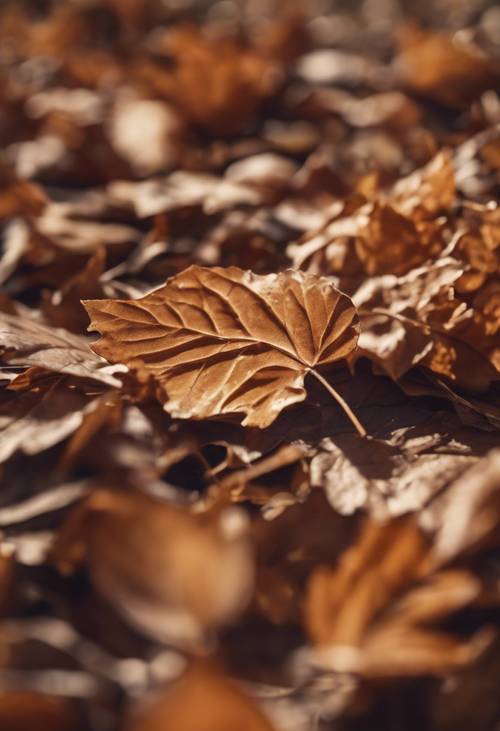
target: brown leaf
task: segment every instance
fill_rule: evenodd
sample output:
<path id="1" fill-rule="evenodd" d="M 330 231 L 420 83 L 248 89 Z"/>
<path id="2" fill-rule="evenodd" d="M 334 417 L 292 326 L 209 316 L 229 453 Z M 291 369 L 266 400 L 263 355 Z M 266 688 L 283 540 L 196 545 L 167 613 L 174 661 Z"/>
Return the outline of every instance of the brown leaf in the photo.
<path id="1" fill-rule="evenodd" d="M 109 185 L 110 193 L 120 202 L 133 204 L 139 218 L 152 216 L 159 213 L 170 212 L 185 208 L 201 208 L 205 215 L 212 215 L 236 206 L 257 206 L 263 203 L 262 194 L 248 185 L 218 177 L 213 174 L 178 170 L 163 178 L 153 179 L 137 183 L 133 182 L 117 181 Z"/>
<path id="2" fill-rule="evenodd" d="M 47 296 L 42 304 L 42 311 L 49 322 L 58 327 L 63 327 L 72 332 L 79 333 L 84 332 L 87 321 L 85 311 L 81 304 L 81 299 L 89 297 L 102 296 L 103 288 L 100 279 L 106 263 L 106 252 L 104 247 L 99 247 L 79 273 L 65 282 L 59 291 Z"/>
<path id="3" fill-rule="evenodd" d="M 477 633 L 466 639 L 443 631 L 438 626 L 447 617 L 480 599 L 482 583 L 467 571 L 452 570 L 434 574 L 428 541 L 412 519 L 402 518 L 383 525 L 366 521 L 356 543 L 343 555 L 335 569 L 319 568 L 311 576 L 306 604 L 306 624 L 317 649 L 317 662 L 326 669 L 358 673 L 368 678 L 446 674 L 471 662 L 480 653 L 491 638 Z"/>
<path id="4" fill-rule="evenodd" d="M 173 58 L 174 64 L 172 72 L 163 72 L 161 67 L 145 62 L 139 69 L 140 76 L 151 84 L 152 88 L 175 100 L 188 119 L 213 133 L 233 134 L 242 131 L 263 102 L 276 88 L 280 80 L 279 66 L 272 60 L 264 57 L 228 38 L 208 39 L 194 26 L 177 27 L 166 36 L 166 48 Z"/>
<path id="5" fill-rule="evenodd" d="M 21 215 L 37 215 L 41 213 L 48 201 L 42 189 L 33 183 L 26 180 L 17 180 L 12 172 L 4 164 L 0 164 L 0 220 Z"/>
<path id="6" fill-rule="evenodd" d="M 399 37 L 402 48 L 396 60 L 396 67 L 405 83 L 417 93 L 453 107 L 462 107 L 480 95 L 484 90 L 498 86 L 499 72 L 492 60 L 482 53 L 480 49 L 454 34 L 453 36 L 423 30 L 415 26 L 407 26 L 400 31 Z"/>
<path id="7" fill-rule="evenodd" d="M 498 545 L 498 532 L 497 528 L 500 511 L 500 450 L 494 449 L 489 452 L 487 456 L 457 479 L 446 493 L 423 514 L 422 522 L 428 527 L 437 528 L 436 542 L 434 548 L 434 560 L 439 564 L 446 564 L 483 547 Z"/>
<path id="8" fill-rule="evenodd" d="M 342 278 L 358 276 L 364 271 L 368 276 L 384 274 L 402 275 L 440 253 L 444 247 L 442 231 L 444 222 L 435 219 L 436 214 L 449 211 L 455 197 L 454 170 L 450 154 L 444 150 L 422 168 L 401 179 L 388 191 L 378 193 L 373 202 L 366 202 L 365 196 L 354 195 L 326 210 L 327 219 L 322 226 L 307 233 L 297 242 L 288 247 L 287 253 L 297 267 L 301 267 L 308 261 L 320 262 L 320 271 L 328 271 Z"/>
<path id="9" fill-rule="evenodd" d="M 327 280 L 299 272 L 288 271 L 277 275 L 259 276 L 234 267 L 209 269 L 193 266 L 169 280 L 165 286 L 139 300 L 97 300 L 84 303 L 91 318 L 91 329 L 97 330 L 104 336 L 93 348 L 110 362 L 123 362 L 138 371 L 139 375 L 154 378 L 166 410 L 174 416 L 184 418 L 203 418 L 241 412 L 246 414 L 243 425 L 263 427 L 269 425 L 284 407 L 305 399 L 304 376 L 316 368 L 343 358 L 355 348 L 357 337 L 357 314 L 349 298 L 338 291 Z"/>
<path id="10" fill-rule="evenodd" d="M 425 505 L 454 479 L 477 461 L 477 457 L 467 453 L 463 445 L 457 449 L 457 453 L 441 454 L 439 447 L 446 438 L 440 439 L 437 433 L 424 437 L 412 436 L 412 430 L 398 429 L 389 441 L 367 440 L 362 444 L 358 435 L 338 435 L 333 439 L 326 438 L 320 443 L 317 453 L 311 460 L 311 482 L 313 486 L 323 487 L 332 506 L 342 514 L 350 514 L 361 507 L 380 519 L 420 510 Z M 407 431 L 406 443 L 403 435 Z"/>
<path id="11" fill-rule="evenodd" d="M 103 361 L 90 350 L 86 339 L 59 328 L 53 328 L 43 324 L 30 314 L 16 315 L 0 312 L 0 346 L 3 351 L 2 358 L 14 366 L 37 366 L 58 372 L 101 381 L 113 386 L 119 386 L 120 382 L 114 377 Z"/>
<path id="12" fill-rule="evenodd" d="M 93 190 L 62 201 L 50 202 L 36 221 L 36 232 L 54 244 L 58 253 L 62 250 L 74 254 L 93 254 L 100 245 L 112 247 L 125 247 L 137 242 L 140 238 L 140 232 L 128 223 L 126 207 L 106 192 Z"/>
<path id="13" fill-rule="evenodd" d="M 424 572 L 427 550 L 426 540 L 413 521 L 405 516 L 386 525 L 369 521 L 365 522 L 358 541 L 342 556 L 337 567 L 332 569 L 320 568 L 311 576 L 306 607 L 306 621 L 309 632 L 314 642 L 320 645 L 341 645 L 359 646 L 371 621 L 400 590 L 400 588 Z"/>
<path id="14" fill-rule="evenodd" d="M 78 389 L 72 378 L 42 370 L 32 376 L 29 389 L 22 393 L 17 393 L 0 407 L 0 462 L 4 461 L 18 450 L 29 455 L 33 455 L 61 442 L 76 431 L 86 416 L 96 409 L 99 401 L 95 392 L 87 395 L 83 389 Z M 9 387 L 16 388 L 16 378 Z"/>
<path id="15" fill-rule="evenodd" d="M 464 270 L 460 262 L 450 257 L 443 257 L 436 261 L 411 271 L 403 277 L 383 276 L 364 283 L 355 294 L 353 299 L 362 317 L 362 330 L 359 341 L 359 348 L 354 357 L 365 355 L 372 359 L 381 370 L 397 380 L 416 365 L 425 366 L 441 377 L 448 379 L 458 387 L 474 392 L 486 391 L 499 376 L 487 356 L 475 347 L 474 341 L 469 342 L 466 332 L 462 333 L 461 323 L 474 313 L 455 297 L 454 286 Z"/>
<path id="16" fill-rule="evenodd" d="M 425 219 L 450 210 L 456 195 L 455 174 L 453 160 L 449 151 L 444 148 L 423 167 L 397 181 L 388 194 L 389 201 L 397 210 L 406 215 L 410 215 L 417 219 Z"/>
<path id="17" fill-rule="evenodd" d="M 146 634 L 164 641 L 192 645 L 203 639 L 204 632 L 228 623 L 244 608 L 250 597 L 253 571 L 251 555 L 244 522 L 235 508 L 219 513 L 197 515 L 138 492 L 114 492 L 99 489 L 70 514 L 59 535 L 51 558 L 63 573 L 72 573 L 79 565 L 84 564 L 96 589 L 134 626 Z"/>

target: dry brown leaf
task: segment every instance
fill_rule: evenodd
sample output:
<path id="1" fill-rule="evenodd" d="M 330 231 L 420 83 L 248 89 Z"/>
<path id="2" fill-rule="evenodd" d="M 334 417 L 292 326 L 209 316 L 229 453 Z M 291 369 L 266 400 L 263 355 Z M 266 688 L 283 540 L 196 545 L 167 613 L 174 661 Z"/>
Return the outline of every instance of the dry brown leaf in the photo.
<path id="1" fill-rule="evenodd" d="M 439 623 L 455 612 L 473 604 L 481 596 L 481 582 L 467 571 L 452 570 L 434 574 L 429 542 L 411 518 L 401 518 L 384 525 L 366 521 L 357 541 L 342 557 L 334 569 L 317 568 L 310 579 L 305 607 L 307 628 L 315 646 L 315 661 L 324 669 L 358 673 L 367 678 L 404 677 L 446 674 L 473 661 L 491 638 L 478 633 L 465 638 L 440 630 Z"/>
<path id="2" fill-rule="evenodd" d="M 216 666 L 199 661 L 192 664 L 178 681 L 173 686 L 155 694 L 138 706 L 125 727 L 125 731 L 164 731 L 172 729 L 178 731 L 274 731 L 271 723 L 252 701 L 247 697 L 235 682 L 226 678 Z"/>
<path id="3" fill-rule="evenodd" d="M 477 457 L 466 453 L 464 445 L 459 446 L 454 454 L 452 448 L 448 448 L 450 453 L 446 454 L 441 440 L 436 432 L 427 438 L 415 436 L 412 441 L 411 428 L 402 446 L 396 446 L 402 438 L 403 429 L 398 429 L 388 441 L 374 440 L 366 441 L 362 444 L 357 435 L 340 434 L 332 439 L 323 439 L 311 461 L 311 482 L 313 486 L 324 488 L 331 506 L 343 515 L 351 514 L 358 509 L 364 509 L 377 518 L 382 519 L 420 510 L 438 493 L 477 461 Z"/>
<path id="4" fill-rule="evenodd" d="M 36 220 L 35 233 L 54 244 L 59 255 L 61 250 L 76 254 L 93 254 L 101 245 L 128 248 L 140 240 L 140 232 L 127 222 L 127 208 L 105 191 L 93 191 L 81 193 L 67 200 L 49 203 L 43 212 Z"/>
<path id="5" fill-rule="evenodd" d="M 389 192 L 388 197 L 390 204 L 403 214 L 411 216 L 417 220 L 428 219 L 441 213 L 446 213 L 451 209 L 456 195 L 455 172 L 453 161 L 450 151 L 444 149 L 438 153 L 423 167 L 416 170 L 409 175 L 397 181 Z"/>
<path id="6" fill-rule="evenodd" d="M 49 370 L 104 382 L 112 386 L 119 386 L 120 382 L 112 375 L 113 369 L 109 369 L 104 362 L 91 351 L 86 339 L 60 328 L 52 328 L 35 319 L 31 314 L 14 315 L 0 311 L 0 346 L 2 359 L 12 366 L 21 367 L 38 366 Z"/>
<path id="7" fill-rule="evenodd" d="M 474 46 L 456 33 L 452 36 L 421 29 L 416 26 L 408 26 L 400 30 L 399 38 L 402 48 L 394 63 L 405 84 L 417 93 L 453 107 L 462 107 L 476 98 L 486 89 L 498 87 L 499 72 L 493 61 Z"/>
<path id="8" fill-rule="evenodd" d="M 413 270 L 403 277 L 387 275 L 366 281 L 352 297 L 362 317 L 362 330 L 355 358 L 365 355 L 374 361 L 379 369 L 397 381 L 415 365 L 424 366 L 439 376 L 444 377 L 457 387 L 473 392 L 484 392 L 498 378 L 498 374 L 485 353 L 475 347 L 474 341 L 467 338 L 467 331 L 461 327 L 473 314 L 466 304 L 455 298 L 454 286 L 464 271 L 463 264 L 450 257 L 443 257 L 437 261 Z"/>
<path id="9" fill-rule="evenodd" d="M 246 532 L 246 522 L 236 508 L 211 514 L 194 514 L 139 492 L 114 492 L 99 489 L 69 515 L 59 535 L 52 554 L 52 560 L 64 574 L 70 574 L 80 565 L 85 565 L 96 589 L 134 626 L 146 634 L 161 640 L 193 646 L 202 641 L 205 632 L 225 624 L 239 614 L 249 600 L 252 586 L 253 562 Z"/>
<path id="10" fill-rule="evenodd" d="M 169 280 L 165 286 L 138 300 L 97 300 L 84 302 L 91 319 L 91 329 L 99 331 L 104 337 L 92 348 L 110 362 L 125 363 L 144 377 L 153 377 L 166 410 L 174 416 L 182 418 L 204 418 L 241 412 L 245 414 L 244 426 L 268 427 L 285 406 L 305 400 L 304 377 L 309 373 L 319 376 L 315 369 L 341 359 L 353 351 L 357 340 L 357 314 L 350 300 L 325 279 L 299 272 L 288 271 L 261 277 L 234 267 L 209 269 L 193 266 Z"/>
<path id="11" fill-rule="evenodd" d="M 81 299 L 89 297 L 101 296 L 104 292 L 100 279 L 106 263 L 106 252 L 104 247 L 99 247 L 79 273 L 72 277 L 56 292 L 51 295 L 47 294 L 41 308 L 47 320 L 52 324 L 58 327 L 63 327 L 71 332 L 80 333 L 84 332 L 87 322 L 85 312 L 81 304 Z"/>
<path id="12" fill-rule="evenodd" d="M 68 376 L 33 368 L 26 374 L 14 380 L 10 385 L 10 389 L 19 391 L 0 407 L 0 462 L 3 462 L 18 450 L 28 455 L 34 455 L 64 440 L 78 429 L 86 416 L 91 414 L 98 405 L 101 391 L 96 392 L 77 386 L 75 380 Z M 18 388 L 18 382 L 21 378 L 30 382 L 27 390 Z M 28 373 L 30 378 L 25 378 Z"/>
<path id="13" fill-rule="evenodd" d="M 425 166 L 402 178 L 388 192 L 377 192 L 373 201 L 367 202 L 363 194 L 351 195 L 343 203 L 335 202 L 326 212 L 326 221 L 318 228 L 307 232 L 300 240 L 289 245 L 287 253 L 297 267 L 302 267 L 306 262 L 313 263 L 321 271 L 328 271 L 342 278 L 361 276 L 363 272 L 369 276 L 384 274 L 403 275 L 432 257 L 436 257 L 444 248 L 443 231 L 444 221 L 435 218 L 437 214 L 448 212 L 455 198 L 454 170 L 451 155 L 443 150 Z"/>
<path id="14" fill-rule="evenodd" d="M 316 570 L 311 577 L 306 606 L 306 624 L 314 643 L 323 646 L 336 645 L 358 647 L 362 641 L 367 628 L 377 614 L 402 588 L 425 571 L 427 551 L 425 538 L 412 519 L 404 517 L 385 525 L 369 521 L 365 522 L 358 541 L 343 554 L 336 568 L 330 569 L 324 567 Z"/>
<path id="15" fill-rule="evenodd" d="M 438 565 L 447 564 L 480 548 L 498 545 L 498 531 L 497 526 L 500 509 L 500 450 L 496 449 L 490 451 L 486 457 L 455 481 L 447 492 L 423 513 L 422 522 L 427 527 L 438 528 L 434 548 L 434 560 Z"/>
<path id="16" fill-rule="evenodd" d="M 186 208 L 200 208 L 205 215 L 212 215 L 237 206 L 260 206 L 264 201 L 261 193 L 247 184 L 236 182 L 207 173 L 178 170 L 163 178 L 158 178 L 140 182 L 117 181 L 110 184 L 109 191 L 113 198 L 122 203 L 133 204 L 138 217 L 142 218 L 165 212 L 169 213 Z"/>
<path id="17" fill-rule="evenodd" d="M 35 184 L 26 180 L 18 180 L 13 173 L 4 164 L 0 164 L 0 220 L 7 219 L 12 217 L 21 215 L 36 216 L 42 212 L 48 201 L 44 191 Z"/>
<path id="18" fill-rule="evenodd" d="M 264 57 L 228 38 L 208 39 L 194 26 L 186 26 L 173 29 L 166 37 L 166 50 L 173 57 L 174 63 L 173 71 L 165 73 L 161 67 L 146 63 L 141 66 L 138 72 L 155 90 L 175 100 L 189 120 L 213 133 L 232 134 L 243 131 L 266 97 L 273 93 L 280 81 L 280 69 L 276 62 Z"/>

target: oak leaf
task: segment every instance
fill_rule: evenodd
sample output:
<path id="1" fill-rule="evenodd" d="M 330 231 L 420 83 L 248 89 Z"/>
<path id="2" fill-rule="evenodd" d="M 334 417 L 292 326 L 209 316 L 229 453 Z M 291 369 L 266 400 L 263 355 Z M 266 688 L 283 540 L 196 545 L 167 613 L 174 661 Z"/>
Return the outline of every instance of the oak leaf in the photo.
<path id="1" fill-rule="evenodd" d="M 305 399 L 304 376 L 310 372 L 330 388 L 315 369 L 343 358 L 354 350 L 358 335 L 358 317 L 351 300 L 324 278 L 290 270 L 282 273 L 259 276 L 235 267 L 211 269 L 193 266 L 167 281 L 166 285 L 138 300 L 94 300 L 83 302 L 91 319 L 90 329 L 99 331 L 104 337 L 92 348 L 109 361 L 124 363 L 137 371 L 140 377 L 153 377 L 165 409 L 175 417 L 200 419 L 224 414 L 245 413 L 244 425 L 265 428 L 287 406 Z"/>

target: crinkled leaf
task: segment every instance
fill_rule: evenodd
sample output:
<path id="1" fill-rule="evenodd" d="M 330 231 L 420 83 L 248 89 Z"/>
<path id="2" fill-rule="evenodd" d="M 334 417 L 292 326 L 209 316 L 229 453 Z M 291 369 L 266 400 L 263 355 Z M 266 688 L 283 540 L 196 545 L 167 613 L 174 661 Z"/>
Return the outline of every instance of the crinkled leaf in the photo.
<path id="1" fill-rule="evenodd" d="M 209 269 L 193 266 L 168 281 L 165 286 L 138 300 L 93 300 L 84 303 L 91 319 L 91 329 L 98 330 L 104 337 L 92 348 L 112 363 L 124 363 L 144 376 L 151 376 L 157 385 L 166 410 L 174 416 L 184 418 L 203 418 L 243 412 L 245 425 L 264 427 L 270 424 L 282 409 L 305 398 L 304 377 L 311 369 L 337 361 L 352 352 L 357 342 L 357 315 L 350 299 L 337 290 L 328 280 L 298 272 L 287 271 L 279 274 L 259 276 L 234 267 Z"/>

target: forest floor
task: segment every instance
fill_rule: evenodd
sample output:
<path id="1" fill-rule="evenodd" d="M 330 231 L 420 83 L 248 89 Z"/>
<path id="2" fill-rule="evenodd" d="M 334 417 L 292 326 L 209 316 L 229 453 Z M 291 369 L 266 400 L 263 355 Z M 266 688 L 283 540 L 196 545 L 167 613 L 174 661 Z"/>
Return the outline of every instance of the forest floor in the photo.
<path id="1" fill-rule="evenodd" d="M 499 729 L 500 719 L 500 276 L 500 6 L 487 0 L 333 2 L 112 0 L 3 0 L 0 9 L 0 648 L 0 730 L 19 731 L 456 731 Z"/>

